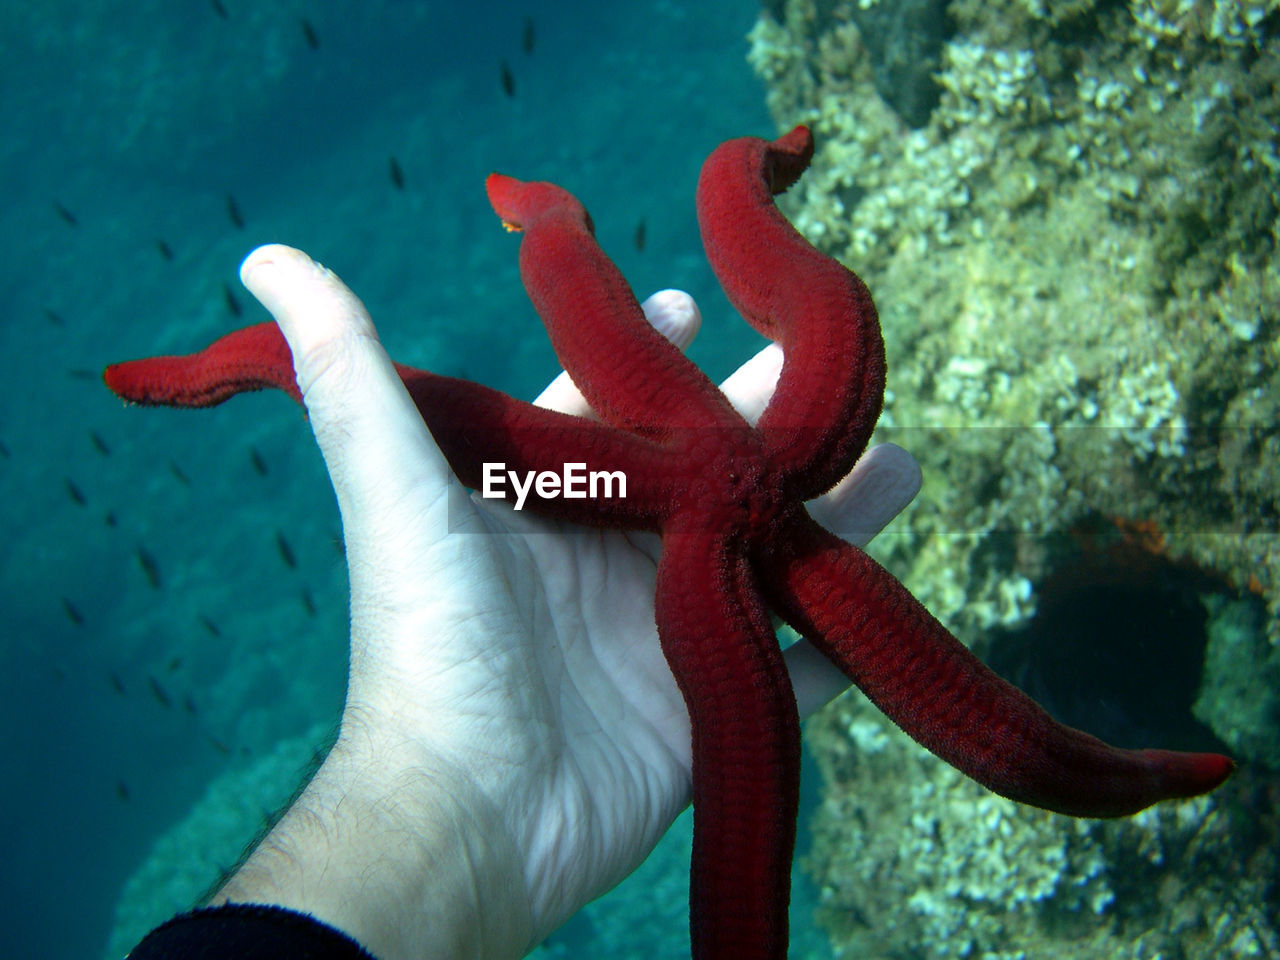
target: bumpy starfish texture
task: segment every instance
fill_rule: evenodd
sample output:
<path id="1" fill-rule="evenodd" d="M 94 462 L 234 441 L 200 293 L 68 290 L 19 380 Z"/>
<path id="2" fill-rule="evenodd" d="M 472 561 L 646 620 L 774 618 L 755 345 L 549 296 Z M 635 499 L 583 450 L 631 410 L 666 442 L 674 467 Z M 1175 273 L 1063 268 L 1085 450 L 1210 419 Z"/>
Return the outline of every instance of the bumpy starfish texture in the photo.
<path id="1" fill-rule="evenodd" d="M 724 143 L 706 160 L 698 186 L 697 211 L 709 262 L 733 303 L 753 327 L 782 345 L 786 357 L 774 397 L 753 429 L 706 377 L 649 326 L 622 275 L 595 243 L 590 219 L 577 199 L 557 186 L 492 175 L 486 184 L 493 208 L 509 228 L 524 231 L 519 258 L 524 283 L 563 364 L 602 422 L 551 413 L 476 384 L 397 366 L 432 434 L 463 484 L 479 487 L 482 462 L 502 461 L 517 470 L 558 470 L 568 460 L 626 473 L 626 499 L 529 499 L 532 509 L 595 526 L 656 529 L 663 536 L 655 600 L 658 636 L 691 716 L 695 828 L 690 897 L 693 953 L 696 958 L 785 958 L 789 886 L 799 786 L 799 725 L 794 695 L 769 619 L 770 607 L 817 646 L 899 726 L 928 749 L 1000 795 L 1063 813 L 1101 818 L 1130 814 L 1162 799 L 1194 796 L 1220 785 L 1234 767 L 1221 755 L 1118 749 L 1056 722 L 1028 697 L 986 668 L 881 566 L 810 519 L 803 505 L 846 475 L 865 448 L 881 409 L 885 371 L 883 343 L 870 293 L 856 275 L 810 246 L 779 213 L 771 199 L 800 177 L 814 151 L 809 131 L 801 126 L 774 142 L 748 137 Z M 230 334 L 194 356 L 141 360 L 108 368 L 106 383 L 123 398 L 143 403 L 206 407 L 242 391 L 275 386 L 300 401 L 288 349 L 274 324 L 265 324 Z"/>

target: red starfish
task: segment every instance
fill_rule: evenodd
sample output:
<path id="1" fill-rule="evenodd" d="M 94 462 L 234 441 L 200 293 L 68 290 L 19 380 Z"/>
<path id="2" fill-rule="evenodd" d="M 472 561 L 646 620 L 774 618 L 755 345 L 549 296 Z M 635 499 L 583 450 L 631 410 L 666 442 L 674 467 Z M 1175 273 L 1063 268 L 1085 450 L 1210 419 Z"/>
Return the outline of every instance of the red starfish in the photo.
<path id="1" fill-rule="evenodd" d="M 691 886 L 692 953 L 698 958 L 784 958 L 799 776 L 799 727 L 794 697 L 767 611 L 771 607 L 830 658 L 897 724 L 925 747 L 1000 795 L 1079 817 L 1130 814 L 1162 799 L 1195 796 L 1222 783 L 1234 766 L 1222 755 L 1118 749 L 1056 722 L 1027 696 L 991 672 L 867 554 L 818 527 L 802 506 L 849 472 L 871 435 L 882 404 L 885 361 L 877 317 L 868 290 L 854 274 L 810 246 L 778 212 L 771 199 L 799 178 L 814 152 L 809 130 L 801 126 L 773 143 L 750 137 L 724 143 L 706 160 L 696 201 L 707 257 L 729 297 L 752 326 L 782 345 L 786 359 L 775 394 L 755 429 L 747 424 L 706 377 L 648 325 L 622 275 L 595 243 L 590 219 L 579 201 L 557 186 L 492 175 L 486 182 L 490 200 L 508 228 L 525 231 L 520 250 L 521 275 L 562 362 L 603 423 L 548 412 L 484 387 L 402 366 L 397 368 L 431 431 L 463 484 L 480 487 L 482 462 L 501 461 L 517 471 L 556 470 L 569 460 L 625 472 L 627 499 L 529 499 L 539 512 L 588 524 L 661 531 L 663 548 L 657 576 L 656 617 L 662 646 L 691 715 L 695 825 Z M 300 401 L 289 350 L 274 323 L 232 332 L 197 355 L 140 360 L 107 368 L 105 382 L 121 397 L 143 403 L 208 407 L 242 391 L 276 386 Z"/>

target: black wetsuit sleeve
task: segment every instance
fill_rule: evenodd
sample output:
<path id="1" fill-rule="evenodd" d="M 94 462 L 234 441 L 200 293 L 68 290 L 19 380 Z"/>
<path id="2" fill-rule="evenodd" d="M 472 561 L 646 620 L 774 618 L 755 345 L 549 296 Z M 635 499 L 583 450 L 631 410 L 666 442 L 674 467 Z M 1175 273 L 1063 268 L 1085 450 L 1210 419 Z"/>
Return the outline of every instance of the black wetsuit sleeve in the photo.
<path id="1" fill-rule="evenodd" d="M 222 906 L 195 910 L 175 917 L 149 933 L 128 956 L 128 960 L 375 960 L 373 956 L 347 935 L 305 914 L 274 906 L 251 904 L 230 904 Z"/>

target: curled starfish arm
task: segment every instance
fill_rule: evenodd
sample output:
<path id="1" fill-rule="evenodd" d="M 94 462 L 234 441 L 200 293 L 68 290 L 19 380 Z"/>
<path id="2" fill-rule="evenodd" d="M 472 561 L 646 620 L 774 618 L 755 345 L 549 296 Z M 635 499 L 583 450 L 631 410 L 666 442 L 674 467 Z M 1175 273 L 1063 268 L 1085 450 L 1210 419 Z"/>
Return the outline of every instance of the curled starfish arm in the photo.
<path id="1" fill-rule="evenodd" d="M 787 941 L 787 908 L 798 796 L 800 749 L 798 714 L 783 660 L 747 563 L 731 553 L 726 538 L 697 532 L 665 534 L 658 572 L 655 606 L 662 648 L 689 710 L 692 734 L 694 833 L 690 885 L 690 922 L 693 956 L 703 960 L 739 960 L 744 957 L 785 957 Z"/>
<path id="2" fill-rule="evenodd" d="M 301 403 L 301 394 L 297 385 L 289 347 L 276 324 L 267 322 L 234 331 L 220 338 L 199 352 L 191 355 L 151 357 L 107 366 L 103 379 L 110 390 L 123 399 L 145 405 L 163 405 L 181 407 L 212 407 L 240 393 L 272 388 L 282 390 Z"/>
<path id="3" fill-rule="evenodd" d="M 772 459 L 804 500 L 826 491 L 849 471 L 869 440 L 882 405 L 885 373 L 884 349 L 875 308 L 867 288 L 856 275 L 809 244 L 778 210 L 772 198 L 795 182 L 812 158 L 813 142 L 808 128 L 800 126 L 773 142 L 751 137 L 725 141 L 705 161 L 697 187 L 698 219 L 708 260 L 731 302 L 756 329 L 782 345 L 786 358 L 774 397 L 757 424 Z"/>
<path id="4" fill-rule="evenodd" d="M 397 363 L 395 369 L 461 483 L 474 489 L 482 489 L 485 462 L 503 464 L 503 481 L 509 469 L 524 477 L 529 473 L 560 472 L 566 462 L 582 462 L 586 471 L 616 471 L 634 479 L 624 498 L 579 498 L 541 495 L 535 486 L 528 489 L 528 505 L 542 514 L 587 525 L 655 529 L 667 509 L 670 493 L 657 484 L 640 482 L 645 477 L 662 477 L 673 468 L 670 454 L 651 443 L 601 425 L 539 408 L 482 385 L 446 377 Z M 240 393 L 272 388 L 282 390 L 302 404 L 289 348 L 276 323 L 263 323 L 230 333 L 195 354 L 141 359 L 112 365 L 104 373 L 105 382 L 120 398 L 143 404 L 210 408 Z M 514 497 L 510 482 L 503 489 Z"/>
<path id="5" fill-rule="evenodd" d="M 785 618 L 839 666 L 888 717 L 927 749 L 996 793 L 1035 806 L 1080 817 L 1115 817 L 1131 814 L 1162 800 L 1196 796 L 1218 787 L 1235 768 L 1230 759 L 1214 754 L 1119 749 L 1057 721 L 1021 691 L 994 673 L 946 630 L 901 584 L 866 554 L 808 521 L 793 540 L 795 552 L 775 569 L 777 600 Z"/>
<path id="6" fill-rule="evenodd" d="M 595 241 L 591 221 L 582 204 L 569 192 L 551 183 L 521 181 L 496 173 L 487 178 L 486 187 L 493 208 L 508 228 L 523 232 L 519 256 L 522 279 L 532 303 L 544 322 L 558 359 L 601 420 L 649 438 L 666 439 L 676 427 L 742 426 L 742 420 L 707 377 L 649 324 L 623 275 Z"/>
<path id="7" fill-rule="evenodd" d="M 664 337 L 683 351 L 687 348 L 697 334 L 701 324 L 701 315 L 696 303 L 688 293 L 675 289 L 664 289 L 653 294 L 641 304 L 646 320 Z M 593 419 L 596 415 L 568 374 L 563 370 L 535 400 L 535 405 Z"/>

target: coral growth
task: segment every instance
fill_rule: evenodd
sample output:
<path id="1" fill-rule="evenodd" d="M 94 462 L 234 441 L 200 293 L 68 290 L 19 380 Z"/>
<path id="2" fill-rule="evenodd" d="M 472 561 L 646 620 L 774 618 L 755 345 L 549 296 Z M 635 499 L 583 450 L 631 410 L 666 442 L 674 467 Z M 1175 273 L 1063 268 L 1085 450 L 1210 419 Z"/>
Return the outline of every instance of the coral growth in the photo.
<path id="1" fill-rule="evenodd" d="M 889 360 L 889 395 L 878 438 L 903 443 L 922 461 L 927 485 L 901 529 L 881 546 L 882 557 L 945 623 L 985 654 L 994 629 L 1023 627 L 1037 612 L 1041 585 L 1068 562 L 1083 530 L 1124 530 L 1158 567 L 1194 572 L 1186 591 L 1203 594 L 1207 613 L 1204 683 L 1194 711 L 1245 764 L 1274 769 L 1280 722 L 1274 709 L 1280 609 L 1280 40 L 1278 0 L 952 0 L 940 25 L 935 104 L 925 119 L 906 115 L 877 85 L 887 53 L 883 38 L 870 42 L 862 3 L 788 0 L 762 16 L 751 34 L 751 61 L 768 86 L 770 107 L 780 126 L 812 124 L 820 146 L 810 176 L 783 201 L 799 229 L 866 279 L 881 312 Z M 1212 807 L 1169 808 L 1136 821 L 1083 828 L 985 798 L 947 772 L 897 758 L 874 786 L 829 788 L 830 827 L 813 860 L 846 913 L 827 912 L 838 943 L 853 944 L 875 927 L 868 955 L 886 955 L 898 924 L 942 949 L 994 957 L 1037 955 L 1027 930 L 1065 926 L 1059 908 L 1076 900 L 1101 906 L 1094 947 L 1054 955 L 1103 956 L 1180 882 L 1179 904 L 1214 929 L 1152 926 L 1125 955 L 1245 956 L 1271 948 L 1277 910 L 1229 897 L 1216 920 L 1208 903 L 1219 878 L 1162 875 L 1146 905 L 1123 907 L 1116 878 L 1125 834 L 1147 828 L 1159 843 L 1175 843 L 1187 816 L 1213 818 Z M 953 845 L 1014 844 L 970 854 L 898 850 L 898 819 L 882 823 L 884 850 L 866 826 L 837 841 L 837 824 L 892 816 L 895 802 L 921 819 L 908 827 Z M 875 763 L 852 746 L 852 728 L 822 725 L 814 746 L 828 767 Z M 914 873 L 918 861 L 940 872 L 937 890 Z M 939 801 L 963 805 L 930 821 L 927 807 Z M 1248 683 L 1239 678 L 1242 650 L 1256 666 Z M 950 891 L 970 919 L 947 912 Z M 888 781 L 896 800 L 875 799 Z"/>
<path id="2" fill-rule="evenodd" d="M 1274 956 L 1280 947 L 1274 906 L 1278 820 L 1273 796 L 1256 789 L 1234 810 L 1212 797 L 1157 807 L 1122 821 L 1083 821 L 1035 810 L 990 794 L 911 743 L 858 694 L 851 694 L 815 721 L 814 737 L 831 746 L 819 755 L 828 790 L 814 826 L 814 852 L 808 860 L 819 886 L 820 920 L 832 935 L 836 957 L 978 957 L 1001 960 L 1047 957 L 1081 960 L 1120 958 Z"/>
<path id="3" fill-rule="evenodd" d="M 1041 535 L 1064 531 L 1093 516 L 1155 523 L 1169 556 L 1192 560 L 1267 598 L 1272 642 L 1280 642 L 1280 416 L 1280 260 L 1280 162 L 1275 131 L 1280 123 L 1280 56 L 1274 45 L 1228 42 L 1225 35 L 1261 38 L 1280 18 L 1269 5 L 1174 3 L 1179 32 L 1148 44 L 1144 3 L 952 2 L 937 105 L 927 125 L 913 130 L 875 90 L 872 65 L 854 20 L 805 0 L 790 0 L 783 25 L 764 15 L 752 33 L 752 61 L 768 83 L 770 105 L 780 124 L 811 122 L 820 144 L 812 175 L 787 201 L 801 231 L 867 278 L 882 312 L 891 366 L 882 438 L 903 441 L 923 460 L 927 486 L 892 559 L 938 613 L 968 637 L 1002 618 L 1030 615 L 1033 601 L 1009 606 L 1029 574 L 981 546 L 994 532 Z"/>

